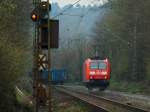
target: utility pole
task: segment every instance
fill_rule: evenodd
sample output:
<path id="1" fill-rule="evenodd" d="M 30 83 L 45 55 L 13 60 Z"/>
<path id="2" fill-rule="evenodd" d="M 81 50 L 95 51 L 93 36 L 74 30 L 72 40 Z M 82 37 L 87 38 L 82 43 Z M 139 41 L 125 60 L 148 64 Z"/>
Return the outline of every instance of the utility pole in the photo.
<path id="1" fill-rule="evenodd" d="M 134 79 L 137 79 L 135 78 L 137 74 L 137 25 L 138 15 L 136 11 L 135 17 L 134 30 L 134 35 L 133 42 L 134 40 L 133 45 L 133 51 L 134 49 L 133 54 L 134 52 L 133 56 L 133 60 L 132 73 Z"/>

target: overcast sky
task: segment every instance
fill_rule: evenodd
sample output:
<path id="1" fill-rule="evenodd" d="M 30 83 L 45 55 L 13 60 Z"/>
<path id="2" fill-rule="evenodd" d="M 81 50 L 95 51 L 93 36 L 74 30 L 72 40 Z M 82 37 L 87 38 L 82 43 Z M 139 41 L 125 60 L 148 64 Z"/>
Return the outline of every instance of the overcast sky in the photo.
<path id="1" fill-rule="evenodd" d="M 108 0 L 82 0 L 78 3 L 81 5 L 87 5 L 92 4 L 90 5 L 97 4 L 102 4 Z M 70 4 L 76 3 L 75 2 L 79 0 L 52 0 L 53 3 L 57 2 L 61 8 L 62 7 L 65 5 Z"/>

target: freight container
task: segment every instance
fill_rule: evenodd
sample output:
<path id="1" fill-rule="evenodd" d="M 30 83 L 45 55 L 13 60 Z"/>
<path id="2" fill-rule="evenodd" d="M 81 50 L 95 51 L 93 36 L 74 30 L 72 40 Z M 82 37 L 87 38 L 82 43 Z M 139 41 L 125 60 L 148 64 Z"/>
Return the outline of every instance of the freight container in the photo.
<path id="1" fill-rule="evenodd" d="M 64 69 L 52 69 L 50 75 L 51 73 L 51 80 L 52 84 L 63 84 L 66 79 L 66 70 Z M 48 70 L 45 70 L 41 72 L 42 78 L 43 81 L 47 83 L 48 82 L 49 82 Z"/>

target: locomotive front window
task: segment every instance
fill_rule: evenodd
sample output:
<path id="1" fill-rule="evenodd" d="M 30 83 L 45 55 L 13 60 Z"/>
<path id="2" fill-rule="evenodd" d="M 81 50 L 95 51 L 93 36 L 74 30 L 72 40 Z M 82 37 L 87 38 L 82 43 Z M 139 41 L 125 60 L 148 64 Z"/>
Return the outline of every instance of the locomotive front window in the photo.
<path id="1" fill-rule="evenodd" d="M 101 69 L 106 69 L 106 63 L 99 63 L 98 68 Z"/>
<path id="2" fill-rule="evenodd" d="M 91 63 L 90 66 L 91 69 L 98 69 L 98 63 Z"/>

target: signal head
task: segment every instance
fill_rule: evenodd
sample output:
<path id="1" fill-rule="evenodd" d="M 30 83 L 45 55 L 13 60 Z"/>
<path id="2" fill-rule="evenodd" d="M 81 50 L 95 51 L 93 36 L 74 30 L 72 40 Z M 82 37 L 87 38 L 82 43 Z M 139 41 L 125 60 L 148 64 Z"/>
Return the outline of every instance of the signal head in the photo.
<path id="1" fill-rule="evenodd" d="M 38 19 L 38 15 L 33 13 L 32 15 L 31 13 L 31 17 L 32 21 L 36 22 Z"/>

